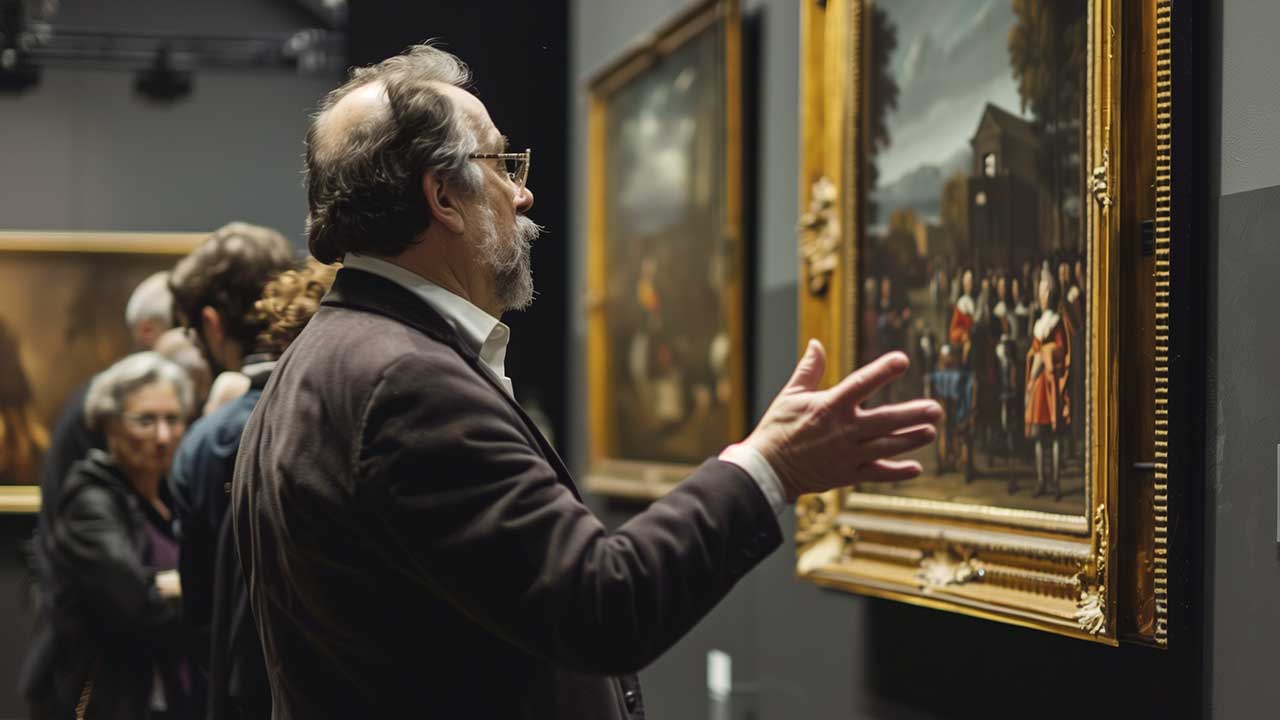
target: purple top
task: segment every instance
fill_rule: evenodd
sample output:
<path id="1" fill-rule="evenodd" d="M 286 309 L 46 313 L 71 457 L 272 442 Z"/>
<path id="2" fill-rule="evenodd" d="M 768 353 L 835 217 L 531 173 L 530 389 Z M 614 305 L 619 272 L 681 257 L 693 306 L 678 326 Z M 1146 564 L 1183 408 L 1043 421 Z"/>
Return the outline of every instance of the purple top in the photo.
<path id="1" fill-rule="evenodd" d="M 149 565 L 158 571 L 176 570 L 178 566 L 179 545 L 172 535 L 162 530 L 153 521 L 146 523 L 145 528 L 150 546 L 150 554 Z"/>

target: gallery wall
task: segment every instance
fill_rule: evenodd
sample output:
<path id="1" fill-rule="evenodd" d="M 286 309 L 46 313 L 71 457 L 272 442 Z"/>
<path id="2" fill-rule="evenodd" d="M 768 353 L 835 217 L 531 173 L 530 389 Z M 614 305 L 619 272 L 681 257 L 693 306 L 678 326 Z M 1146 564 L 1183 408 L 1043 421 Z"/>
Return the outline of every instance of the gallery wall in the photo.
<path id="1" fill-rule="evenodd" d="M 1275 80 L 1280 54 L 1273 30 L 1280 25 L 1280 4 L 1267 0 L 1233 0 L 1221 4 L 1212 37 L 1220 61 L 1211 67 L 1211 120 L 1219 123 L 1208 136 L 1216 217 L 1211 217 L 1208 317 L 1209 379 L 1207 451 L 1208 588 L 1211 611 L 1205 630 L 1210 657 L 1206 672 L 1210 687 L 1209 700 L 1213 718 L 1273 717 L 1280 706 L 1280 684 L 1275 681 L 1275 653 L 1280 631 L 1280 546 L 1277 533 L 1278 444 L 1280 440 L 1280 393 L 1276 386 L 1280 368 L 1280 340 L 1274 319 L 1276 278 L 1280 276 L 1280 249 L 1276 231 L 1280 224 L 1280 87 Z"/>
<path id="2" fill-rule="evenodd" d="M 306 210 L 301 178 L 303 139 L 310 107 L 333 85 L 336 74 L 304 75 L 281 69 L 199 71 L 191 96 L 170 104 L 156 104 L 133 94 L 133 73 L 65 67 L 45 69 L 41 84 L 17 96 L 0 94 L 0 165 L 3 169 L 3 190 L 0 194 L 0 229 L 162 231 L 205 231 L 236 219 L 275 227 L 301 247 Z M 53 21 L 64 25 L 148 32 L 239 35 L 287 32 L 319 24 L 289 3 L 258 0 L 185 0 L 178 3 L 155 0 L 103 3 L 87 0 L 62 0 Z"/>
<path id="3" fill-rule="evenodd" d="M 715 648 L 732 656 L 734 692 L 728 710 L 733 718 L 851 717 L 884 720 L 904 718 L 1200 717 L 1205 689 L 1197 637 L 1168 652 L 1139 647 L 1110 648 L 907 605 L 821 590 L 793 578 L 794 543 L 789 541 L 744 580 L 695 630 L 640 675 L 652 718 L 719 718 L 706 689 L 706 652 Z M 797 221 L 799 10 L 796 0 L 744 0 L 747 180 L 746 224 L 752 270 L 748 308 L 754 421 L 790 374 L 797 352 L 795 225 Z M 627 47 L 687 5 L 682 1 L 575 0 L 572 4 L 571 181 L 573 362 L 570 377 L 582 378 L 585 331 L 581 302 L 585 251 L 586 81 Z M 571 386 L 573 466 L 582 475 L 586 434 L 584 386 Z M 639 508 L 599 499 L 593 503 L 612 525 L 619 524 Z M 784 534 L 790 537 L 795 523 L 784 513 Z M 1253 717 L 1244 711 L 1219 717 Z M 1244 680 L 1231 688 L 1243 692 Z"/>

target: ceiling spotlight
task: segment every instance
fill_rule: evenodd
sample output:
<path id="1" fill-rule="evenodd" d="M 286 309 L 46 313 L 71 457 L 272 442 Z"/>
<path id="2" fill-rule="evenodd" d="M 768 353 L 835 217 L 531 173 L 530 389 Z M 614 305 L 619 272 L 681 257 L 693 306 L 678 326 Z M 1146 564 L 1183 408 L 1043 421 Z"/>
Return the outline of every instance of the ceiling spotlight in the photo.
<path id="1" fill-rule="evenodd" d="M 193 85 L 192 72 L 177 67 L 172 49 L 167 45 L 161 45 L 156 50 L 152 65 L 148 68 L 138 71 L 135 77 L 134 88 L 138 94 L 148 99 L 160 102 L 172 102 L 191 94 Z"/>

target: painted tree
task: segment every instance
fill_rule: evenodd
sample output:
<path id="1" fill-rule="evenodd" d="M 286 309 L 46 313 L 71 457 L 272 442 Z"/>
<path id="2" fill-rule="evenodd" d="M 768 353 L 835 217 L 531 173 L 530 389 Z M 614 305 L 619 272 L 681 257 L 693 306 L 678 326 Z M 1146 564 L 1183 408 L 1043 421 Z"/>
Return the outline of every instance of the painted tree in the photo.
<path id="1" fill-rule="evenodd" d="M 1053 198 L 1052 211 L 1054 246 L 1061 250 L 1067 245 L 1065 236 L 1078 234 L 1078 222 L 1069 225 L 1065 216 L 1069 205 L 1078 204 L 1083 184 L 1079 159 L 1082 153 L 1087 31 L 1087 6 L 1085 0 L 1012 0 L 1016 19 L 1008 35 L 1008 49 L 1012 73 L 1017 85 L 1023 113 L 1029 110 L 1043 140 L 1041 159 L 1042 170 L 1048 178 Z"/>
<path id="2" fill-rule="evenodd" d="M 900 90 L 890 66 L 890 59 L 898 44 L 898 29 L 880 5 L 871 5 L 867 36 L 869 46 L 863 55 L 867 63 L 867 70 L 864 74 L 867 114 L 864 129 L 866 133 L 863 187 L 869 190 L 876 187 L 878 180 L 878 166 L 876 160 L 879 152 L 889 146 L 891 139 L 888 120 L 891 113 L 897 109 Z M 878 216 L 878 206 L 868 197 L 865 203 L 868 224 L 873 224 Z"/>
<path id="3" fill-rule="evenodd" d="M 968 215 L 969 208 L 968 187 L 968 179 L 964 171 L 957 171 L 948 178 L 943 187 L 940 197 L 940 223 L 949 235 L 952 248 L 969 248 L 969 234 Z"/>

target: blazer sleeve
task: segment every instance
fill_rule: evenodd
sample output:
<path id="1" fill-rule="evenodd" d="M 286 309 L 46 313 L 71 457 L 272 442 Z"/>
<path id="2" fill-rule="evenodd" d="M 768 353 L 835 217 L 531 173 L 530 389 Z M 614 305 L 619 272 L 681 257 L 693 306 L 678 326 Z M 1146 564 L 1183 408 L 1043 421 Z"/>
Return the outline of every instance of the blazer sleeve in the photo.
<path id="1" fill-rule="evenodd" d="M 357 465 L 358 489 L 412 577 L 478 623 L 530 653 L 585 673 L 620 674 L 638 671 L 677 641 L 731 589 L 735 582 L 782 542 L 777 519 L 759 487 L 739 467 L 711 459 L 664 497 L 611 534 L 575 496 L 521 432 L 520 419 L 501 396 L 464 363 L 409 357 L 386 369 L 366 408 Z"/>
<path id="2" fill-rule="evenodd" d="M 89 599 L 88 605 L 101 618 L 104 628 L 120 633 L 132 633 L 141 630 L 179 624 L 180 615 L 175 602 L 163 598 L 155 584 L 155 570 L 144 564 L 131 541 L 127 522 L 121 515 L 108 491 L 95 487 L 86 487 L 75 493 L 62 508 L 56 530 L 57 554 L 66 573 Z"/>

